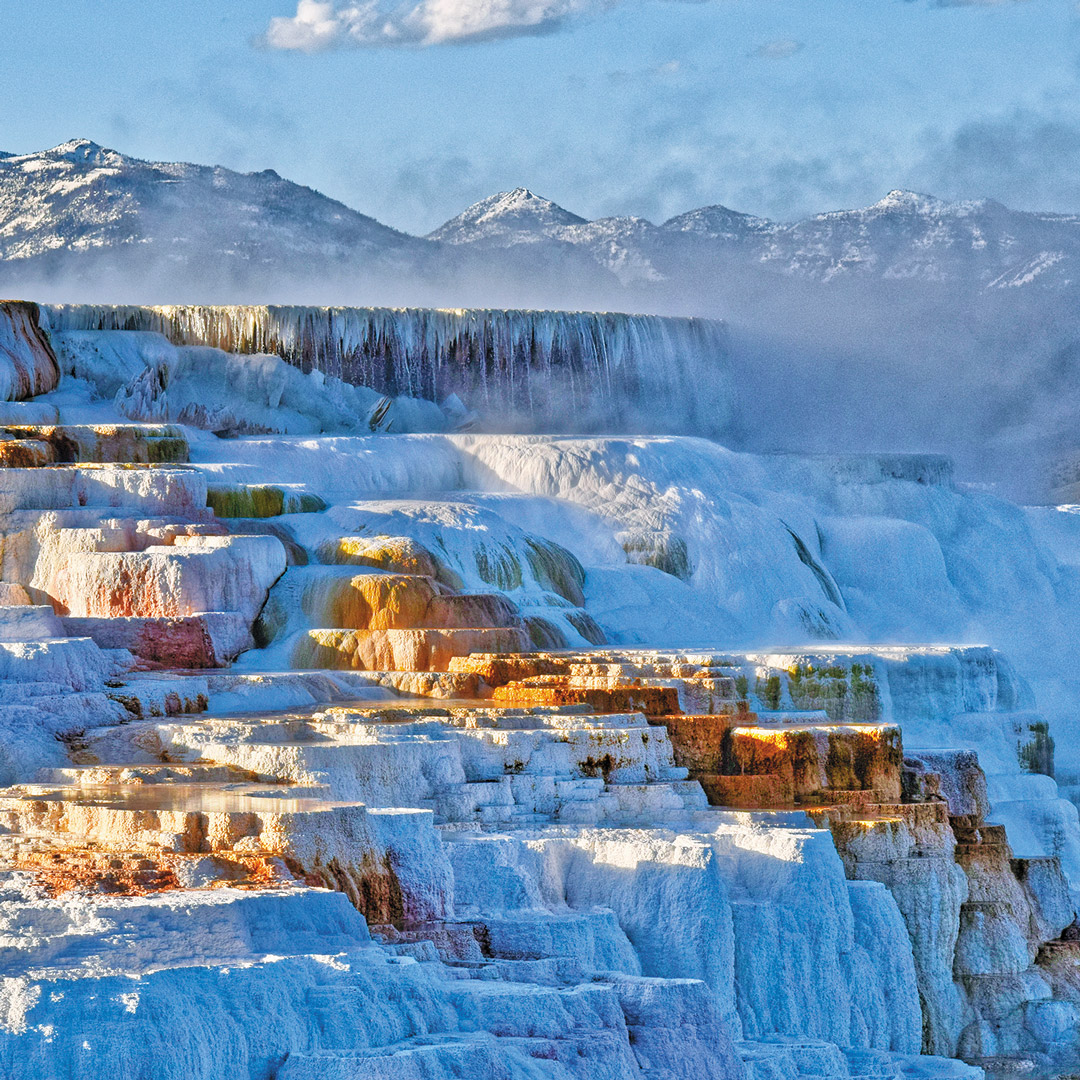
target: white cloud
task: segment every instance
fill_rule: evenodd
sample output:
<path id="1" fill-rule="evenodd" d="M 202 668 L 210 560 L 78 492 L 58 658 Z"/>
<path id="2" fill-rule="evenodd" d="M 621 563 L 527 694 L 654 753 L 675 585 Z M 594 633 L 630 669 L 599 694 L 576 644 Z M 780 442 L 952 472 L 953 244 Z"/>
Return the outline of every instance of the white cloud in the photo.
<path id="1" fill-rule="evenodd" d="M 340 6 L 321 0 L 299 0 L 295 17 L 273 17 L 261 42 L 271 48 L 309 52 L 346 47 L 399 46 L 416 47 L 546 32 L 554 29 L 569 17 L 607 9 L 618 0 L 416 0 L 394 5 L 372 0 Z"/>
<path id="2" fill-rule="evenodd" d="M 350 18 L 360 14 L 359 7 L 336 12 L 331 3 L 314 0 L 299 0 L 295 17 L 273 17 L 264 38 L 266 44 L 274 48 L 312 52 L 331 47 L 337 43 L 348 25 Z"/>

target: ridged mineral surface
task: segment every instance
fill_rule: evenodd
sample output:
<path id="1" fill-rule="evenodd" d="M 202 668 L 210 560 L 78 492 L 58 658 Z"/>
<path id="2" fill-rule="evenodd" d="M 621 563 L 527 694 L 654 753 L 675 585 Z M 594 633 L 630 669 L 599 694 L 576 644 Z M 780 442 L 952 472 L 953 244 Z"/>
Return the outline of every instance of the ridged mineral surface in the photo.
<path id="1" fill-rule="evenodd" d="M 944 458 L 747 456 L 701 439 L 491 435 L 463 431 L 477 377 L 472 349 L 508 349 L 498 393 L 515 381 L 523 335 L 557 344 L 544 361 L 586 378 L 598 356 L 629 386 L 658 346 L 700 348 L 702 328 L 595 316 L 243 309 L 53 309 L 0 304 L 0 513 L 0 1077 L 316 1080 L 878 1080 L 1066 1077 L 1080 1070 L 1080 819 L 1075 709 L 1080 683 L 1070 645 L 1080 634 L 1080 520 L 1071 507 L 1023 509 L 957 485 Z M 467 400 L 438 404 L 409 396 L 432 388 L 403 381 L 414 358 L 423 379 L 444 364 Z M 385 367 L 373 390 L 343 382 L 377 359 Z M 607 386 L 579 405 L 604 406 Z"/>

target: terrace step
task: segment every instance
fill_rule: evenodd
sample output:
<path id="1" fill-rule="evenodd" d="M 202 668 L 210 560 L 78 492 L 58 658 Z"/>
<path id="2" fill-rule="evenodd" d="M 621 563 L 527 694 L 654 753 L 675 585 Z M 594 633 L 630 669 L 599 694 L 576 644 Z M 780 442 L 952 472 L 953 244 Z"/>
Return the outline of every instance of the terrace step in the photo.
<path id="1" fill-rule="evenodd" d="M 292 607 L 298 604 L 310 623 L 318 627 L 361 630 L 521 628 L 523 624 L 517 606 L 500 593 L 453 593 L 429 576 L 371 571 L 358 573 L 346 567 L 314 565 L 291 573 L 272 598 L 266 620 L 284 624 L 288 614 L 274 612 L 275 605 Z"/>
<path id="2" fill-rule="evenodd" d="M 83 464 L 180 464 L 189 461 L 189 447 L 182 430 L 168 425 L 0 425 L 0 467 L 34 467 L 50 463 Z M 20 461 L 19 443 L 27 447 L 34 445 L 46 448 L 39 460 Z"/>
<path id="3" fill-rule="evenodd" d="M 196 669 L 224 667 L 254 644 L 245 617 L 233 612 L 211 612 L 187 616 L 161 617 L 120 616 L 114 617 L 65 617 L 61 620 L 67 635 L 89 637 L 102 648 L 128 650 L 146 665 L 163 668 Z"/>
<path id="4" fill-rule="evenodd" d="M 56 616 L 51 605 L 19 605 L 17 606 L 0 606 L 0 641 L 23 642 L 64 637 L 66 632 L 61 622 Z"/>
<path id="5" fill-rule="evenodd" d="M 493 692 L 493 701 L 503 705 L 542 706 L 557 706 L 571 704 L 584 704 L 600 712 L 640 711 L 651 717 L 668 715 L 679 711 L 678 690 L 672 686 L 592 686 L 570 685 L 562 677 L 543 675 L 497 686 Z"/>
<path id="6" fill-rule="evenodd" d="M 5 437 L 0 433 L 0 468 L 34 468 L 54 464 L 59 461 L 55 447 L 51 443 L 39 439 L 27 438 Z"/>
<path id="7" fill-rule="evenodd" d="M 519 628 L 481 628 L 353 630 L 332 628 L 310 630 L 298 640 L 291 661 L 295 668 L 371 671 L 405 671 L 440 672 L 448 670 L 453 659 L 476 651 L 496 649 L 510 654 L 524 648 L 528 645 L 527 635 Z"/>
<path id="8" fill-rule="evenodd" d="M 19 867 L 45 848 L 61 855 L 55 872 L 62 877 L 98 851 L 142 856 L 150 860 L 157 856 L 206 854 L 238 860 L 277 858 L 295 878 L 344 891 L 370 923 L 430 920 L 448 914 L 450 869 L 440 856 L 429 810 L 372 810 L 359 803 L 293 798 L 287 789 L 205 783 L 162 784 L 96 787 L 33 785 L 7 789 L 0 798 L 0 865 Z M 416 861 L 407 882 L 398 881 L 391 867 L 391 851 Z"/>
<path id="9" fill-rule="evenodd" d="M 211 485 L 207 491 L 207 504 L 219 518 L 267 518 L 290 514 L 321 512 L 326 509 L 326 504 L 319 496 L 306 492 L 300 484 L 263 485 L 235 483 Z"/>
<path id="10" fill-rule="evenodd" d="M 206 521 L 212 518 L 206 507 L 206 477 L 196 470 L 160 465 L 92 465 L 82 464 L 0 469 L 0 511 L 64 509 L 74 507 L 95 507 L 127 510 L 135 517 L 180 517 L 193 521 Z"/>
<path id="11" fill-rule="evenodd" d="M 254 774 L 229 765 L 215 763 L 199 764 L 164 763 L 160 764 L 100 765 L 48 769 L 47 783 L 82 788 L 96 788 L 167 784 L 218 784 L 241 783 L 251 786 L 256 780 Z"/>

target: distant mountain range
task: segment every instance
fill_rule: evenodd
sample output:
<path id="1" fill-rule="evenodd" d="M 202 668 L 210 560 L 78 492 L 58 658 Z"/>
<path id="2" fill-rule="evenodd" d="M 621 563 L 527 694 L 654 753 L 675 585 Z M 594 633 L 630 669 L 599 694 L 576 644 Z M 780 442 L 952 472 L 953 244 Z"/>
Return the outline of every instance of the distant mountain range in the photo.
<path id="1" fill-rule="evenodd" d="M 538 302 L 562 287 L 610 299 L 676 295 L 682 285 L 735 271 L 824 283 L 867 280 L 961 286 L 966 290 L 1072 288 L 1080 278 L 1080 216 L 1013 211 L 989 199 L 951 203 L 898 190 L 868 208 L 820 214 L 792 224 L 781 224 L 714 205 L 694 210 L 657 225 L 633 216 L 587 220 L 523 188 L 481 200 L 422 239 L 396 231 L 309 188 L 282 179 L 272 170 L 242 175 L 219 167 L 145 162 L 81 139 L 39 153 L 0 156 L 0 279 L 66 283 L 79 294 L 133 288 L 141 294 L 120 299 L 224 299 L 222 289 L 255 301 L 292 298 L 290 290 L 328 288 L 340 302 L 351 285 L 393 284 L 421 293 L 470 292 L 490 270 L 502 289 L 536 291 Z"/>
<path id="2" fill-rule="evenodd" d="M 791 224 L 781 224 L 718 206 L 699 208 L 656 225 L 638 217 L 617 217 L 587 221 L 522 188 L 485 199 L 431 233 L 428 239 L 446 243 L 506 248 L 543 243 L 572 245 L 583 250 L 623 282 L 660 281 L 680 273 L 688 259 L 741 260 L 782 274 L 825 282 L 836 278 L 860 276 L 941 283 L 962 282 L 988 288 L 1071 285 L 1077 276 L 1077 257 L 1080 252 L 1080 216 L 1018 212 L 988 199 L 952 203 L 906 191 L 892 191 L 878 203 L 862 209 L 825 213 Z"/>

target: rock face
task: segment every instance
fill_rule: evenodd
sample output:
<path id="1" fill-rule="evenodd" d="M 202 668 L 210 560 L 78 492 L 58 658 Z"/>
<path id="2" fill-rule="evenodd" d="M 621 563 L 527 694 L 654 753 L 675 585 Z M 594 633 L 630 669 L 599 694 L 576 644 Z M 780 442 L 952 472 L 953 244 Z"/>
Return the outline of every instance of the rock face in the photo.
<path id="1" fill-rule="evenodd" d="M 167 426 L 105 425 L 54 425 L 28 424 L 7 426 L 2 429 L 3 439 L 0 443 L 0 455 L 8 467 L 32 466 L 83 461 L 92 463 L 161 464 L 186 462 L 188 458 L 188 444 L 181 430 Z"/>
<path id="2" fill-rule="evenodd" d="M 34 404 L 50 422 L 9 425 L 0 445 L 0 746 L 0 1073 L 93 1077 L 153 1058 L 157 1074 L 218 1080 L 225 1060 L 250 1076 L 513 1080 L 887 1080 L 1069 1075 L 1080 1060 L 1074 881 L 1080 879 L 1080 823 L 1052 776 L 1063 766 L 1030 685 L 988 645 L 840 646 L 830 635 L 930 594 L 942 619 L 967 609 L 954 577 L 992 609 L 987 580 L 961 555 L 975 512 L 938 458 L 742 463 L 699 443 L 474 436 L 217 436 L 187 425 L 139 424 L 111 415 L 100 395 L 71 406 L 70 391 Z M 721 650 L 669 644 L 701 630 L 737 641 L 739 619 L 801 630 L 801 644 Z M 1052 564 L 1044 559 L 1016 572 L 1028 584 Z M 1057 564 L 1056 595 L 1069 596 L 1067 564 Z M 909 575 L 886 563 L 888 551 L 912 561 Z M 720 485 L 759 487 L 756 503 Z M 998 506 L 986 531 L 1015 518 Z"/>
<path id="3" fill-rule="evenodd" d="M 18 401 L 46 393 L 56 388 L 61 376 L 55 354 L 48 338 L 41 328 L 41 316 L 39 306 L 30 302 L 0 301 L 0 401 Z"/>
<path id="4" fill-rule="evenodd" d="M 186 669 L 224 667 L 254 645 L 249 622 L 240 612 L 207 612 L 202 614 L 176 617 L 113 616 L 109 617 L 65 617 L 62 622 L 63 629 L 69 636 L 88 637 L 104 649 L 126 649 L 145 665 Z"/>
<path id="5" fill-rule="evenodd" d="M 226 537 L 197 537 L 198 542 L 165 546 L 150 545 L 138 552 L 89 552 L 85 557 L 71 562 L 58 572 L 55 583 L 57 604 L 67 615 L 106 618 L 142 615 L 175 617 L 210 611 L 238 611 L 253 620 L 261 608 L 268 589 L 286 569 L 285 551 L 277 538 L 265 536 L 230 536 Z"/>
<path id="6" fill-rule="evenodd" d="M 368 671 L 445 671 L 453 657 L 488 648 L 517 652 L 527 647 L 528 641 L 523 631 L 515 628 L 478 628 L 473 629 L 423 630 L 315 630 L 302 640 L 293 654 L 294 665 L 299 668 L 335 668 Z"/>

